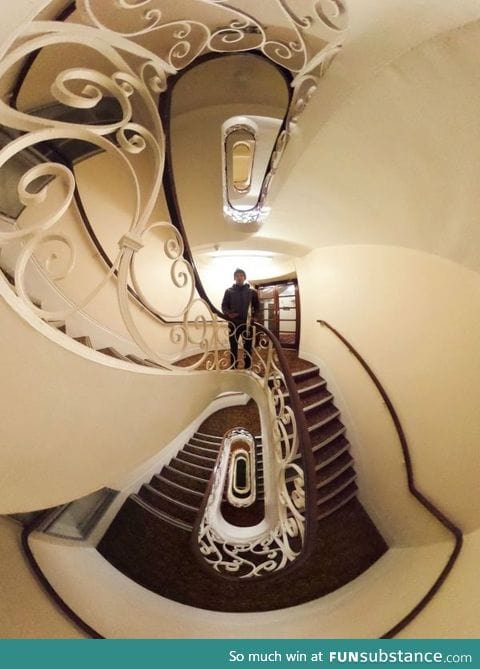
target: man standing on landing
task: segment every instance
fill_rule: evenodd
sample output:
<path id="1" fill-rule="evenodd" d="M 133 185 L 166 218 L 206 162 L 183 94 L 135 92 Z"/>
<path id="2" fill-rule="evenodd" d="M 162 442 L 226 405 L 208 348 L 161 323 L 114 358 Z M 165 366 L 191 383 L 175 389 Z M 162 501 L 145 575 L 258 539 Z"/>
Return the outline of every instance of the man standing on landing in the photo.
<path id="1" fill-rule="evenodd" d="M 251 324 L 259 310 L 259 300 L 256 291 L 250 287 L 246 280 L 246 274 L 244 270 L 240 269 L 236 269 L 234 273 L 234 285 L 226 290 L 222 302 L 222 311 L 228 319 L 229 336 L 231 355 L 231 363 L 236 369 L 238 366 L 237 356 L 238 352 L 238 342 L 241 335 L 244 349 L 244 368 L 247 369 L 251 366 L 252 357 L 251 353 L 252 349 L 252 335 Z"/>

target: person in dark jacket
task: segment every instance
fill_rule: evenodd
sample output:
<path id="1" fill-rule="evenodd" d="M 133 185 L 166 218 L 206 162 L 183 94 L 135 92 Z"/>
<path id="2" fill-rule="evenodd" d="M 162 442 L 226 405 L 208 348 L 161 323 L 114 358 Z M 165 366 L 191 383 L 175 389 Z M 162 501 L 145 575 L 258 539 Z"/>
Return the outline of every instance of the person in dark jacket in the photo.
<path id="1" fill-rule="evenodd" d="M 238 343 L 242 336 L 244 351 L 244 366 L 246 370 L 251 366 L 252 356 L 252 337 L 251 322 L 255 318 L 259 311 L 259 301 L 257 293 L 246 281 L 246 274 L 244 270 L 237 268 L 234 273 L 234 285 L 226 290 L 222 302 L 222 311 L 228 320 L 231 361 L 232 366 L 238 368 L 237 354 L 238 356 Z"/>

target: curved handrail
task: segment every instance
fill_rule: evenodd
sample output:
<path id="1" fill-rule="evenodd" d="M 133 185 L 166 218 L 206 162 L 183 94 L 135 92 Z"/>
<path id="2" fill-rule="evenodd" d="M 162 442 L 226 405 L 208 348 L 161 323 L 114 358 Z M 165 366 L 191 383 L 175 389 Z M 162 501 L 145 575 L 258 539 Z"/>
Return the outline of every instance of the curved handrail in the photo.
<path id="1" fill-rule="evenodd" d="M 387 393 L 376 375 L 368 364 L 348 340 L 342 334 L 326 321 L 317 319 L 317 322 L 331 331 L 347 348 L 351 352 L 367 373 L 377 389 L 389 412 L 395 427 L 401 446 L 405 462 L 408 488 L 410 493 L 453 535 L 455 542 L 453 550 L 445 566 L 431 587 L 417 605 L 403 618 L 379 638 L 392 638 L 418 615 L 432 599 L 446 579 L 458 557 L 463 543 L 463 537 L 461 529 L 452 522 L 443 512 L 418 490 L 416 486 L 409 446 L 397 413 Z"/>
<path id="2" fill-rule="evenodd" d="M 255 323 L 257 329 L 269 337 L 279 361 L 289 396 L 290 404 L 296 420 L 299 439 L 299 447 L 304 463 L 305 487 L 307 496 L 316 498 L 316 489 L 315 465 L 310 435 L 306 419 L 295 382 L 290 372 L 285 354 L 278 339 L 270 330 L 259 323 Z M 305 559 L 309 556 L 313 547 L 317 524 L 316 499 L 314 504 L 307 503 L 305 508 L 306 518 L 305 553 Z"/>

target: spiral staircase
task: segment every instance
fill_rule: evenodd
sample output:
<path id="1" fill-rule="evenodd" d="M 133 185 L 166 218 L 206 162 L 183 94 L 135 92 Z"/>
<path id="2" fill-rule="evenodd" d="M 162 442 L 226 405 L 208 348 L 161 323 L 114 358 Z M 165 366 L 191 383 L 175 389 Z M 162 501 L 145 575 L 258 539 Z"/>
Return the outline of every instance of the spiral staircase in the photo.
<path id="1" fill-rule="evenodd" d="M 156 13 L 142 17 L 154 22 L 127 37 L 87 0 L 66 7 L 35 25 L 10 47 L 2 74 L 16 63 L 16 84 L 10 90 L 11 107 L 3 105 L 0 168 L 23 172 L 14 201 L 15 209 L 3 208 L 0 264 L 9 287 L 1 286 L 6 305 L 23 317 L 32 331 L 44 338 L 54 369 L 84 364 L 102 387 L 119 392 L 118 408 L 131 411 L 125 397 L 130 392 L 144 426 L 128 425 L 128 439 L 118 449 L 110 438 L 95 468 L 82 460 L 77 498 L 99 487 L 105 478 L 116 482 L 117 501 L 90 527 L 82 555 L 117 586 L 110 591 L 115 597 L 124 590 L 144 598 L 146 589 L 156 605 L 165 600 L 211 612 L 256 614 L 340 600 L 368 580 L 374 586 L 376 565 L 379 573 L 395 557 L 362 505 L 362 476 L 365 476 L 365 455 L 353 448 L 332 391 L 315 363 L 290 358 L 262 322 L 254 325 L 254 351 L 251 372 L 230 369 L 224 316 L 214 307 L 200 279 L 189 239 L 196 234 L 183 219 L 172 154 L 172 86 L 166 84 L 198 62 L 250 49 L 282 69 L 292 93 L 267 163 L 253 215 L 223 207 L 229 224 L 244 226 L 239 234 L 257 232 L 267 214 L 269 190 L 302 112 L 340 47 L 347 17 L 343 3 L 318 2 L 308 22 L 274 2 L 300 41 L 293 49 L 282 28 L 273 39 L 260 17 L 249 16 L 241 9 L 210 3 L 225 21 L 201 24 L 207 36 L 186 49 L 184 40 L 195 22 L 183 20 L 164 42 L 150 39 L 155 30 L 165 28 Z M 62 470 L 62 487 L 54 491 L 46 486 L 30 501 L 7 512 L 34 512 L 34 520 L 24 532 L 24 549 L 45 586 L 63 609 L 91 636 L 103 636 L 93 619 L 75 612 L 88 610 L 58 592 L 54 553 L 68 545 L 44 529 L 55 523 L 55 515 L 76 507 L 67 483 L 74 482 L 70 463 Z M 461 547 L 461 531 L 415 487 L 408 444 L 389 399 L 383 393 L 401 445 L 411 508 L 420 506 L 429 542 L 447 545 L 453 535 L 455 546 L 432 559 L 431 572 L 438 570 L 425 595 L 411 592 L 398 614 L 376 622 L 375 635 L 393 636 L 404 628 L 427 604 L 451 571 Z M 240 511 L 229 503 L 224 476 L 234 451 L 227 452 L 225 430 L 244 428 L 227 407 L 215 428 L 216 402 L 243 393 L 255 405 L 261 429 L 253 429 L 256 501 Z M 128 189 L 116 191 L 134 203 L 126 225 L 118 225 L 109 240 L 88 216 L 92 210 L 79 176 L 90 160 L 110 158 L 112 183 L 120 172 L 132 178 Z M 153 299 L 138 270 L 142 250 L 154 237 L 155 262 L 160 259 L 164 304 Z M 102 309 L 89 307 L 104 289 L 116 296 L 121 333 L 97 321 Z M 55 103 L 36 98 L 33 85 L 43 68 L 55 81 L 51 89 Z M 65 62 L 58 62 L 59 44 L 80 48 L 80 61 L 88 51 L 104 64 L 78 67 L 76 49 L 67 49 Z M 185 417 L 173 411 L 169 392 L 184 393 Z M 164 431 L 155 450 L 155 430 L 163 430 L 151 398 L 157 393 Z M 126 381 L 124 397 L 120 383 L 101 384 L 104 370 Z M 68 237 L 74 224 L 80 241 L 80 263 Z M 89 395 L 82 367 L 76 380 L 84 400 Z M 65 268 L 58 246 L 71 252 Z M 314 24 L 325 39 L 309 39 Z M 75 270 L 88 260 L 91 276 Z M 168 221 L 158 222 L 158 214 L 168 209 Z M 98 432 L 101 443 L 109 418 Z M 98 472 L 109 466 L 109 477 Z"/>

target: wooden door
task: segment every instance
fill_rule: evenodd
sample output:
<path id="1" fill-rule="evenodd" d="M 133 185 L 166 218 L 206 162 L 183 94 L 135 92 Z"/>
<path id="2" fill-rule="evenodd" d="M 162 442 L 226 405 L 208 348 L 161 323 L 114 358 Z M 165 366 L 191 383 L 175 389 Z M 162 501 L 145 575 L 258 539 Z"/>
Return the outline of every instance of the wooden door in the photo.
<path id="1" fill-rule="evenodd" d="M 299 321 L 300 311 L 299 307 L 298 284 L 296 278 L 292 280 L 262 284 L 256 284 L 261 305 L 261 321 L 264 326 L 269 328 L 278 338 L 283 347 L 298 349 L 299 339 Z"/>

